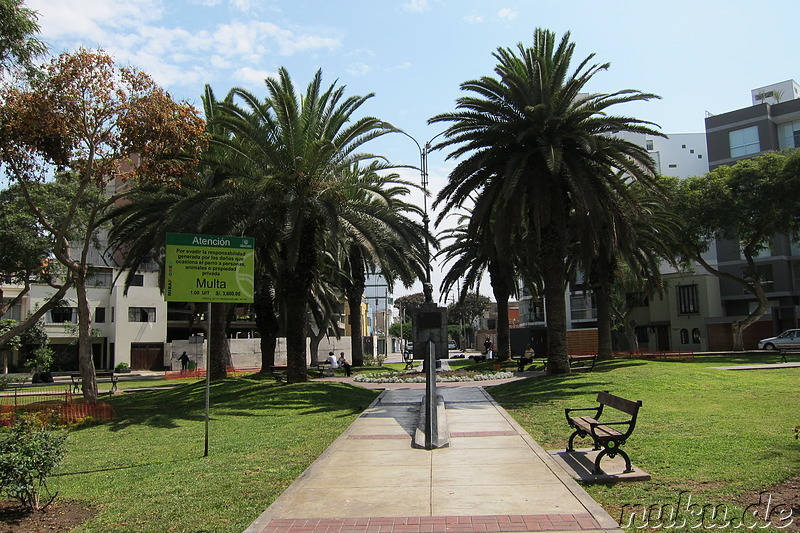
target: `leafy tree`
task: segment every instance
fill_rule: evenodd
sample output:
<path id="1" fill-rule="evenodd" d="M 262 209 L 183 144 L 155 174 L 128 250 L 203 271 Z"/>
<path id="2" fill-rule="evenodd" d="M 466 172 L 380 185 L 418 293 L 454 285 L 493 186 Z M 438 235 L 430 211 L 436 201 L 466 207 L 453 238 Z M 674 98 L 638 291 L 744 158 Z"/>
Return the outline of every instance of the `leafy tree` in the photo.
<path id="1" fill-rule="evenodd" d="M 444 256 L 444 264 L 452 263 L 442 282 L 442 292 L 447 293 L 463 277 L 464 281 L 460 289 L 459 302 L 465 302 L 470 295 L 469 289 L 477 287 L 484 272 L 488 270 L 493 292 L 497 303 L 497 357 L 501 360 L 510 359 L 510 327 L 508 319 L 508 303 L 511 296 L 518 295 L 514 262 L 514 257 L 498 253 L 494 233 L 496 217 L 491 211 L 495 203 L 487 194 L 476 201 L 474 209 L 461 217 L 457 227 L 442 231 L 441 240 L 450 242 L 439 253 Z M 480 305 L 476 298 L 472 303 Z"/>
<path id="2" fill-rule="evenodd" d="M 645 149 L 614 135 L 618 132 L 634 132 L 660 135 L 645 121 L 610 114 L 610 107 L 627 102 L 648 100 L 656 96 L 629 89 L 609 94 L 586 91 L 595 74 L 610 67 L 606 64 L 591 64 L 592 54 L 570 72 L 574 46 L 566 33 L 557 45 L 554 33 L 539 28 L 534 32 L 533 47 L 500 48 L 494 53 L 496 78 L 487 76 L 460 84 L 462 89 L 473 94 L 457 99 L 457 111 L 433 117 L 430 122 L 449 122 L 445 140 L 436 147 L 454 147 L 447 157 L 460 160 L 437 198 L 446 213 L 465 204 L 471 195 L 490 197 L 494 205 L 482 215 L 494 218 L 491 226 L 499 256 L 514 256 L 524 244 L 524 257 L 534 262 L 543 282 L 547 309 L 548 373 L 569 373 L 566 340 L 567 319 L 564 295 L 568 278 L 567 260 L 571 234 L 579 234 L 586 240 L 597 238 L 609 207 L 626 201 L 633 210 L 636 206 L 622 191 L 627 182 L 637 181 L 654 186 L 654 163 Z"/>
<path id="3" fill-rule="evenodd" d="M 406 341 L 413 341 L 412 334 L 412 324 L 409 320 L 409 322 L 396 322 L 390 325 L 389 332 L 391 336 L 396 338 L 400 338 Z"/>
<path id="4" fill-rule="evenodd" d="M 28 86 L 7 86 L 0 93 L 0 98 L 5 104 L 0 111 L 0 157 L 14 180 L 22 187 L 30 210 L 45 229 L 54 236 L 54 257 L 68 270 L 76 288 L 79 320 L 79 359 L 84 395 L 90 402 L 97 399 L 97 390 L 91 347 L 91 317 L 85 282 L 89 270 L 88 257 L 103 211 L 126 196 L 124 183 L 129 180 L 171 181 L 193 165 L 204 144 L 203 122 L 191 105 L 176 102 L 145 74 L 135 70 L 115 67 L 111 58 L 103 53 L 82 49 L 72 54 L 62 54 L 44 67 L 43 74 Z M 55 170 L 65 169 L 64 178 L 74 182 L 75 194 L 59 226 L 48 218 L 44 209 L 33 201 L 31 190 Z M 69 239 L 79 207 L 88 200 L 91 204 L 83 233 L 77 240 Z M 116 192 L 105 190 L 112 183 Z"/>
<path id="5" fill-rule="evenodd" d="M 423 292 L 399 297 L 394 299 L 394 307 L 398 308 L 400 317 L 404 317 L 412 321 L 416 313 L 425 301 L 425 296 Z"/>
<path id="6" fill-rule="evenodd" d="M 755 259 L 759 252 L 768 249 L 772 236 L 779 234 L 797 236 L 800 225 L 800 151 L 795 150 L 790 153 L 769 153 L 728 166 L 719 167 L 703 176 L 679 180 L 670 180 L 673 190 L 675 211 L 682 220 L 681 243 L 686 257 L 698 262 L 711 274 L 738 284 L 757 299 L 757 306 L 746 316 L 732 322 L 733 350 L 744 350 L 742 332 L 763 316 L 767 309 L 768 302 Z M 702 256 L 718 238 L 735 239 L 749 267 L 740 275 L 714 267 Z"/>
<path id="7" fill-rule="evenodd" d="M 39 33 L 38 14 L 34 11 L 24 7 L 24 0 L 0 0 L 0 74 L 19 71 L 30 76 L 36 67 L 33 61 L 46 55 L 46 45 L 35 35 Z"/>

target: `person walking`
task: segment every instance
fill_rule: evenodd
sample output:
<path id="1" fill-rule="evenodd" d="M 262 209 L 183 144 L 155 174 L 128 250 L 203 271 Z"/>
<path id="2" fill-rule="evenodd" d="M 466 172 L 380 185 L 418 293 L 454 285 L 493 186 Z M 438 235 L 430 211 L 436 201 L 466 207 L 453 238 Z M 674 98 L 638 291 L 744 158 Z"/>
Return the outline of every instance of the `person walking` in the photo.
<path id="1" fill-rule="evenodd" d="M 178 359 L 181 363 L 181 372 L 189 371 L 188 370 L 188 366 L 190 359 L 186 352 L 184 351 L 180 357 Z"/>

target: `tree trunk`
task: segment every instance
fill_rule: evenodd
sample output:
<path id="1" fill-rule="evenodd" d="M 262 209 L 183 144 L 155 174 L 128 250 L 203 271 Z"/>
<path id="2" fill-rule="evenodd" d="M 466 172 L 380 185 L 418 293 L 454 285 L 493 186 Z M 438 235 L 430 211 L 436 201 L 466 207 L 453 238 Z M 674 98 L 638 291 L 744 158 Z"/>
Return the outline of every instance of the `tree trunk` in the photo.
<path id="1" fill-rule="evenodd" d="M 285 322 L 287 345 L 287 382 L 292 383 L 308 381 L 306 363 L 308 358 L 306 349 L 307 341 L 308 303 L 310 299 L 314 273 L 317 267 L 317 250 L 316 229 L 314 221 L 307 221 L 303 228 L 300 238 L 297 263 L 282 276 L 284 289 L 283 295 L 286 314 Z"/>
<path id="2" fill-rule="evenodd" d="M 490 264 L 489 272 L 494 295 L 497 303 L 497 358 L 501 361 L 506 361 L 510 359 L 510 335 L 508 313 L 509 290 L 505 281 L 495 268 Z"/>
<path id="3" fill-rule="evenodd" d="M 362 333 L 363 327 L 362 320 L 361 307 L 366 281 L 363 257 L 359 247 L 351 244 L 349 253 L 350 273 L 352 282 L 346 286 L 345 291 L 348 303 L 350 320 L 351 340 L 351 362 L 353 366 L 363 366 L 364 362 Z"/>
<path id="4" fill-rule="evenodd" d="M 288 383 L 294 383 L 307 381 L 306 355 L 307 319 L 307 295 L 303 290 L 294 292 L 287 292 L 287 300 L 285 304 L 287 313 L 286 333 L 287 345 L 287 379 Z"/>
<path id="5" fill-rule="evenodd" d="M 623 322 L 623 326 L 626 337 L 628 341 L 629 351 L 631 354 L 638 353 L 640 350 L 638 340 L 635 329 L 631 324 L 627 314 Z"/>
<path id="6" fill-rule="evenodd" d="M 254 300 L 255 320 L 260 336 L 261 358 L 261 373 L 269 373 L 271 368 L 275 365 L 275 355 L 277 343 L 277 337 L 279 329 L 279 322 L 274 310 L 274 297 L 271 284 L 262 276 L 257 273 L 258 281 Z"/>
<path id="7" fill-rule="evenodd" d="M 547 374 L 565 374 L 570 373 L 567 349 L 567 322 L 565 298 L 565 292 L 567 284 L 567 270 L 565 258 L 566 238 L 562 235 L 564 231 L 549 227 L 542 231 L 542 243 L 540 255 L 541 273 L 544 286 L 547 326 L 547 343 L 548 351 Z"/>
<path id="8" fill-rule="evenodd" d="M 93 403 L 97 400 L 98 393 L 92 349 L 92 339 L 91 335 L 92 327 L 89 304 L 85 284 L 85 268 L 83 272 L 77 272 L 75 276 L 75 287 L 77 296 L 78 312 L 78 357 L 81 376 L 83 395 L 86 400 Z"/>
<path id="9" fill-rule="evenodd" d="M 227 333 L 229 320 L 228 314 L 229 310 L 229 304 L 225 303 L 212 303 L 210 306 L 211 319 L 209 327 L 209 341 L 210 345 L 209 372 L 210 378 L 213 380 L 223 379 L 227 377 L 227 368 L 231 361 L 230 345 L 227 337 Z"/>
<path id="10" fill-rule="evenodd" d="M 611 330 L 612 322 L 610 286 L 603 279 L 595 288 L 597 309 L 598 345 L 597 360 L 611 360 L 613 355 Z"/>

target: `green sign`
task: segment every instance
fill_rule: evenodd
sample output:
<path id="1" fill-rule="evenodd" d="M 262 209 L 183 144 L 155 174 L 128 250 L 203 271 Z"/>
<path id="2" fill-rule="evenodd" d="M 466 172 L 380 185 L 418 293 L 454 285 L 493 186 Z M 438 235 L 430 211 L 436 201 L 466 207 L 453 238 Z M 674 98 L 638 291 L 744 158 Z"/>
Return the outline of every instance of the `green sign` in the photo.
<path id="1" fill-rule="evenodd" d="M 254 283 L 254 238 L 243 237 L 182 234 L 168 233 L 166 241 L 166 300 L 178 302 L 224 302 L 241 303 L 253 301 Z"/>

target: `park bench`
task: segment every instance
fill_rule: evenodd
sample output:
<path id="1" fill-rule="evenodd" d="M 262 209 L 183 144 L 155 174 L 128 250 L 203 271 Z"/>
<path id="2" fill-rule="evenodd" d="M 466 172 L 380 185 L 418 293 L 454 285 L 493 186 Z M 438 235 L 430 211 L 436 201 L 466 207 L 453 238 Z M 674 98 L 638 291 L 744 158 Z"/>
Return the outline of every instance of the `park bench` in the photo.
<path id="1" fill-rule="evenodd" d="M 796 344 L 788 344 L 786 345 L 778 345 L 777 349 L 779 352 L 780 358 L 780 362 L 784 363 L 788 363 L 787 354 L 796 354 L 800 353 L 800 345 Z"/>
<path id="2" fill-rule="evenodd" d="M 592 371 L 597 357 L 597 353 L 579 353 L 577 354 L 569 354 L 568 357 L 570 368 L 574 370 L 583 370 Z"/>
<path id="3" fill-rule="evenodd" d="M 319 362 L 306 367 L 308 372 L 315 372 L 320 377 L 324 377 L 333 375 L 333 370 L 327 362 Z M 286 381 L 287 365 L 272 365 L 269 370 L 278 383 L 282 383 Z"/>
<path id="4" fill-rule="evenodd" d="M 574 353 L 572 354 L 568 354 L 568 363 L 571 370 L 581 370 L 592 371 L 594 367 L 597 357 L 597 353 Z M 518 370 L 526 364 L 532 363 L 535 358 L 526 358 L 522 357 L 518 366 Z M 546 370 L 548 362 L 546 357 L 543 362 L 544 363 L 543 370 Z"/>
<path id="5" fill-rule="evenodd" d="M 569 426 L 575 430 L 569 438 L 567 451 L 574 451 L 573 443 L 576 436 L 593 438 L 594 450 L 603 450 L 596 456 L 593 473 L 597 475 L 604 473 L 600 467 L 601 459 L 607 455 L 612 458 L 618 454 L 624 458 L 626 467 L 624 473 L 632 472 L 631 462 L 627 454 L 620 448 L 631 435 L 635 427 L 638 411 L 642 405 L 641 401 L 632 401 L 611 394 L 607 391 L 598 392 L 597 398 L 598 406 L 587 408 L 565 408 L 565 415 Z M 606 407 L 614 409 L 619 412 L 628 415 L 627 420 L 598 421 Z M 578 412 L 593 412 L 592 416 L 571 416 Z"/>
<path id="6" fill-rule="evenodd" d="M 111 383 L 110 395 L 117 390 L 117 383 L 118 379 L 115 375 L 113 371 L 96 371 L 95 373 L 96 383 Z M 70 375 L 73 393 L 76 393 L 80 391 L 82 383 L 82 377 L 80 373 L 71 373 Z"/>

